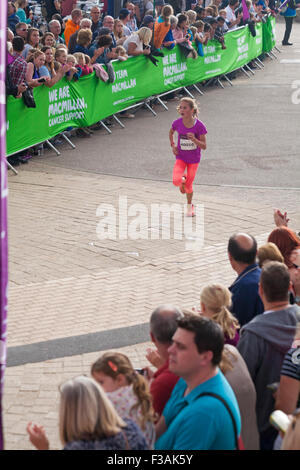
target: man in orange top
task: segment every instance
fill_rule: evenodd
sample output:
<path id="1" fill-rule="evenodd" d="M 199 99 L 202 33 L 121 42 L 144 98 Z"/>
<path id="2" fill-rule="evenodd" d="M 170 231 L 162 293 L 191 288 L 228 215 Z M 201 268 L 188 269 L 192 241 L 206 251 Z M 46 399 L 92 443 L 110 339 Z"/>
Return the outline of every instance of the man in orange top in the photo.
<path id="1" fill-rule="evenodd" d="M 71 13 L 71 17 L 72 18 L 67 21 L 65 29 L 64 34 L 65 41 L 67 46 L 71 35 L 75 33 L 79 28 L 79 24 L 82 18 L 82 11 L 79 9 L 73 9 Z"/>

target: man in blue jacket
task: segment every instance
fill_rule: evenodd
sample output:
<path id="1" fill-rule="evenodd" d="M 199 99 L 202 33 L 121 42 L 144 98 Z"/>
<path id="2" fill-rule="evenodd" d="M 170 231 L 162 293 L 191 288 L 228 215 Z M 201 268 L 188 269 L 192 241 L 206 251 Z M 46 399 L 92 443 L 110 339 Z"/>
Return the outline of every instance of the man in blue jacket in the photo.
<path id="1" fill-rule="evenodd" d="M 231 265 L 238 275 L 236 279 L 229 289 L 232 293 L 232 304 L 231 311 L 239 321 L 240 325 L 242 326 L 250 321 L 257 315 L 262 313 L 264 308 L 258 292 L 258 287 L 260 278 L 261 270 L 256 262 L 257 243 L 254 237 L 245 233 L 237 233 L 229 238 L 228 249 L 228 254 Z"/>

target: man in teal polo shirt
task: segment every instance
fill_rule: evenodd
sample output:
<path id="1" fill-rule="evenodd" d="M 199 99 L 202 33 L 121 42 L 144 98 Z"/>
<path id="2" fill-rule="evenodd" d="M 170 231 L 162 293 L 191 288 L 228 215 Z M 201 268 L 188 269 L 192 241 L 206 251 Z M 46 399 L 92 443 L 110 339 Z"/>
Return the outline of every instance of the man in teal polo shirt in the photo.
<path id="1" fill-rule="evenodd" d="M 234 394 L 228 382 L 217 366 L 221 361 L 224 342 L 224 335 L 219 325 L 209 319 L 197 315 L 187 315 L 182 319 L 178 320 L 178 328 L 173 337 L 173 343 L 169 350 L 169 369 L 180 377 L 156 427 L 157 439 L 155 450 L 234 450 L 237 446 L 236 442 L 241 430 L 241 420 L 238 405 Z M 220 399 L 224 400 L 229 408 L 229 411 Z M 218 396 L 206 396 L 207 392 Z"/>

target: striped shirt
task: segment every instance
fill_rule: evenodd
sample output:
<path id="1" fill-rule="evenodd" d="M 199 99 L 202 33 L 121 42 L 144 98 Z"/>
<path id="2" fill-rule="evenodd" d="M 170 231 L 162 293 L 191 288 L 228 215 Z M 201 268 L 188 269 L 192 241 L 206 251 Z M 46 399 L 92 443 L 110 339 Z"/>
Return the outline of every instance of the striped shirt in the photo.
<path id="1" fill-rule="evenodd" d="M 291 348 L 286 354 L 283 362 L 281 371 L 281 375 L 287 376 L 296 380 L 300 380 L 300 347 L 296 347 L 298 348 Z"/>

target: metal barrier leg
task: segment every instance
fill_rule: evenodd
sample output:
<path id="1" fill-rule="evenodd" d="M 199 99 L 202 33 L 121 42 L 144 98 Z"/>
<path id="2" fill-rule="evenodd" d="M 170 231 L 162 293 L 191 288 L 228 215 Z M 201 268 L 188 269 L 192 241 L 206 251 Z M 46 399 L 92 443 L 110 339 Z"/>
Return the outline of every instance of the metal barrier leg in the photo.
<path id="1" fill-rule="evenodd" d="M 145 101 L 144 104 L 154 116 L 158 116 L 157 115 L 153 109 L 151 107 L 147 101 Z"/>
<path id="2" fill-rule="evenodd" d="M 14 175 L 18 175 L 18 173 L 16 169 L 7 161 L 6 160 L 7 166 L 16 174 Z"/>
<path id="3" fill-rule="evenodd" d="M 250 78 L 251 77 L 249 73 L 242 67 L 239 69 L 242 70 L 247 77 Z"/>
<path id="4" fill-rule="evenodd" d="M 168 111 L 168 108 L 165 104 L 160 98 L 158 95 L 156 98 L 158 101 L 164 108 L 165 109 Z"/>
<path id="5" fill-rule="evenodd" d="M 112 115 L 113 117 L 120 126 L 121 128 L 125 128 L 125 125 L 118 119 L 116 115 Z"/>
<path id="6" fill-rule="evenodd" d="M 274 55 L 274 53 L 271 49 L 270 54 L 276 59 L 278 59 L 276 55 L 275 53 Z"/>
<path id="7" fill-rule="evenodd" d="M 185 87 L 183 87 L 183 89 L 193 100 L 194 98 L 194 97 L 190 91 Z"/>
<path id="8" fill-rule="evenodd" d="M 76 147 L 71 141 L 65 134 L 66 133 L 62 132 L 61 135 L 72 148 L 75 149 Z"/>
<path id="9" fill-rule="evenodd" d="M 54 147 L 54 145 L 48 140 L 45 141 L 52 150 L 59 156 L 62 154 Z"/>
<path id="10" fill-rule="evenodd" d="M 225 89 L 223 88 L 225 88 L 223 84 L 222 83 L 219 78 L 216 79 L 217 83 L 218 84 L 222 87 L 221 88 Z"/>
<path id="11" fill-rule="evenodd" d="M 272 60 L 274 60 L 270 53 L 267 52 L 266 55 Z"/>
<path id="12" fill-rule="evenodd" d="M 282 51 L 276 46 L 275 45 L 275 49 L 278 53 L 282 53 Z"/>
<path id="13" fill-rule="evenodd" d="M 204 93 L 199 89 L 197 85 L 193 84 L 193 86 L 199 94 L 203 95 Z"/>
<path id="14" fill-rule="evenodd" d="M 256 58 L 255 60 L 253 60 L 258 69 L 262 70 L 261 69 L 263 68 L 259 63 Z"/>
<path id="15" fill-rule="evenodd" d="M 105 129 L 109 134 L 112 134 L 112 131 L 105 125 L 103 121 L 99 121 L 99 122 Z"/>
<path id="16" fill-rule="evenodd" d="M 248 64 L 245 65 L 246 67 L 250 72 L 251 73 L 253 74 L 251 75 L 255 75 L 255 73 Z"/>
<path id="17" fill-rule="evenodd" d="M 263 69 L 264 67 L 264 65 L 262 61 L 257 57 L 255 60 L 262 66 Z"/>
<path id="18" fill-rule="evenodd" d="M 229 78 L 228 78 L 226 74 L 223 75 L 223 76 L 230 85 L 233 86 L 233 84 Z"/>

